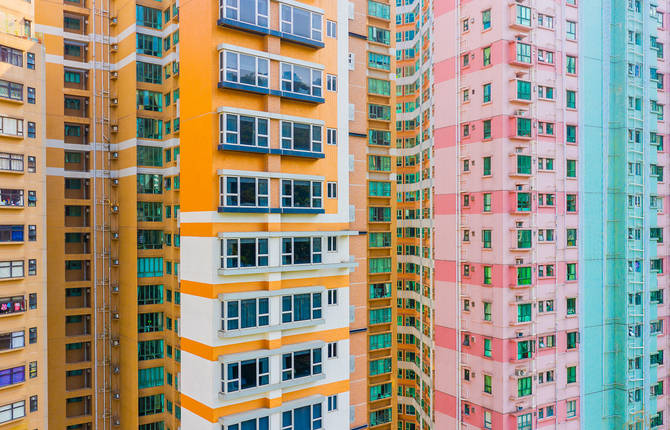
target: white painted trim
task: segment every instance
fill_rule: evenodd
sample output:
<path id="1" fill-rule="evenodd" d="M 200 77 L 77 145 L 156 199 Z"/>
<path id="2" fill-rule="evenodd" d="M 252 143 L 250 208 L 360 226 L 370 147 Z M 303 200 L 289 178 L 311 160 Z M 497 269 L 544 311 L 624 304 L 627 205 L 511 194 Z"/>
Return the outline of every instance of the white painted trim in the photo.
<path id="1" fill-rule="evenodd" d="M 324 10 L 313 6 L 309 5 L 293 0 L 272 0 L 274 1 L 285 4 L 290 5 L 295 7 L 324 15 L 325 14 Z M 324 35 L 325 33 L 325 28 L 324 30 Z"/>
<path id="2" fill-rule="evenodd" d="M 325 126 L 325 121 L 316 119 L 285 115 L 263 111 L 258 111 L 239 108 L 227 107 L 219 107 L 217 110 L 218 113 L 228 113 L 241 115 L 245 115 L 269 119 L 291 121 L 311 124 Z"/>
<path id="3" fill-rule="evenodd" d="M 216 173 L 221 176 L 244 176 L 260 178 L 287 179 L 309 180 L 314 181 L 325 181 L 325 177 L 321 176 L 311 175 L 291 174 L 279 172 L 250 171 L 249 171 L 220 169 Z"/>
<path id="4" fill-rule="evenodd" d="M 271 53 L 251 49 L 224 43 L 222 43 L 217 46 L 217 50 L 220 51 L 224 50 L 234 52 L 265 58 L 276 61 L 283 62 L 309 67 L 315 69 L 324 70 L 325 66 L 321 64 L 306 61 Z"/>
<path id="5" fill-rule="evenodd" d="M 351 231 L 343 230 L 341 231 L 282 231 L 260 232 L 219 232 L 217 236 L 219 239 L 230 238 L 264 238 L 277 237 L 281 238 L 292 237 L 316 237 L 339 236 L 355 236 L 359 235 L 359 231 Z"/>

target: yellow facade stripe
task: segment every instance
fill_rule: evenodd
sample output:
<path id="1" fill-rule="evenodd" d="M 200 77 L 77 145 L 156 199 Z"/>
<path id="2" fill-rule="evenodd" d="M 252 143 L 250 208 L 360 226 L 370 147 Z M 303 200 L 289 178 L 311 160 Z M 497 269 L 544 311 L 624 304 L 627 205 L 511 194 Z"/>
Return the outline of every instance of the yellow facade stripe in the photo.
<path id="1" fill-rule="evenodd" d="M 181 393 L 181 407 L 186 409 L 207 421 L 215 424 L 221 417 L 232 415 L 263 408 L 275 408 L 280 406 L 285 403 L 314 395 L 323 395 L 324 397 L 349 391 L 349 381 L 345 380 L 316 386 L 286 393 L 279 397 L 270 399 L 266 398 L 259 399 L 238 403 L 228 406 L 216 408 L 211 408 L 185 394 Z"/>
<path id="2" fill-rule="evenodd" d="M 274 291 L 289 288 L 307 287 L 316 285 L 323 286 L 328 289 L 342 288 L 349 286 L 349 275 L 337 275 L 333 276 L 313 278 L 286 279 L 277 281 L 258 281 L 245 283 L 225 284 L 210 284 L 185 280 L 181 280 L 181 293 L 209 299 L 216 299 L 221 293 L 235 293 L 255 291 Z"/>
<path id="3" fill-rule="evenodd" d="M 278 339 L 268 340 L 264 339 L 221 346 L 213 347 L 185 337 L 181 337 L 181 347 L 182 351 L 191 353 L 209 361 L 217 361 L 219 356 L 265 349 L 270 350 L 277 349 L 285 345 L 289 345 L 319 340 L 326 342 L 333 342 L 348 339 L 349 335 L 349 328 L 341 328 L 326 330 L 310 333 L 306 333 L 283 337 Z"/>

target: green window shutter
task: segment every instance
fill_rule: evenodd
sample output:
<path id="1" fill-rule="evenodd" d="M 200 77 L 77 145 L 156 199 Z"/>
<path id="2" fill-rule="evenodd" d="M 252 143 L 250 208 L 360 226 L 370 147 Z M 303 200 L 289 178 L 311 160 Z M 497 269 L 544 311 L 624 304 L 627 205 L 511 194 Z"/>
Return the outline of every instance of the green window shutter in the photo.
<path id="1" fill-rule="evenodd" d="M 492 174 L 491 171 L 491 157 L 484 157 L 483 160 L 483 174 L 484 176 L 488 176 Z"/>
<path id="2" fill-rule="evenodd" d="M 531 161 L 532 161 L 531 156 L 523 155 L 517 155 L 517 173 L 522 174 L 531 174 L 532 172 Z"/>
<path id="3" fill-rule="evenodd" d="M 527 81 L 519 80 L 517 80 L 517 99 L 524 100 L 531 100 L 531 83 Z"/>

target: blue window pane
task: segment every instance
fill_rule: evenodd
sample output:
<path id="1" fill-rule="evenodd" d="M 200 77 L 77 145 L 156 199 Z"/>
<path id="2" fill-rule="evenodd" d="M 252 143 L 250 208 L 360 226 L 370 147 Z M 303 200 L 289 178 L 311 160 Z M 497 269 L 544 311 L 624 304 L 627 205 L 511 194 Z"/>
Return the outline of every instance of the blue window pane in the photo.
<path id="1" fill-rule="evenodd" d="M 294 415 L 294 429 L 311 429 L 311 406 L 306 406 L 304 407 L 298 408 L 293 411 Z"/>

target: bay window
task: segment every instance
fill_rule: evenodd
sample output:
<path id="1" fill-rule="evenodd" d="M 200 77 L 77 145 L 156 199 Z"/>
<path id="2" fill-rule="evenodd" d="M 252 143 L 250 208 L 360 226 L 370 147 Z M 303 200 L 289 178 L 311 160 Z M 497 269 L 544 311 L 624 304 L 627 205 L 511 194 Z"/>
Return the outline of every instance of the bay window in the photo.
<path id="1" fill-rule="evenodd" d="M 323 71 L 289 63 L 281 63 L 281 90 L 285 92 L 294 93 L 316 97 L 322 97 L 323 78 L 322 80 Z"/>
<path id="2" fill-rule="evenodd" d="M 243 239 L 229 239 L 221 240 L 221 268 L 234 268 L 257 267 L 268 266 L 268 239 L 254 238 L 245 238 Z"/>
<path id="3" fill-rule="evenodd" d="M 282 188 L 281 205 L 285 208 L 322 208 L 322 193 L 323 183 L 320 181 L 294 180 L 281 180 Z"/>
<path id="4" fill-rule="evenodd" d="M 0 279 L 20 278 L 25 276 L 24 271 L 24 261 L 20 260 L 15 261 L 0 261 Z"/>
<path id="5" fill-rule="evenodd" d="M 24 171 L 24 156 L 21 154 L 14 154 L 1 152 L 0 155 L 0 170 L 20 172 Z M 4 205 L 3 204 L 0 200 L 0 205 Z"/>
<path id="6" fill-rule="evenodd" d="M 285 4 L 281 4 L 280 25 L 281 31 L 292 35 L 320 42 L 322 41 L 323 16 L 321 14 L 304 9 Z"/>
<path id="7" fill-rule="evenodd" d="M 282 149 L 316 152 L 322 152 L 322 143 L 323 139 L 321 126 L 317 125 L 285 121 L 281 121 L 281 141 Z"/>
<path id="8" fill-rule="evenodd" d="M 322 407 L 321 403 L 317 403 L 309 406 L 306 406 L 283 412 L 281 420 L 281 430 L 303 430 L 307 429 L 318 430 L 323 428 Z"/>
<path id="9" fill-rule="evenodd" d="M 269 0 L 220 0 L 220 18 L 224 18 L 249 24 L 256 25 L 262 27 L 268 27 L 269 19 Z"/>
<path id="10" fill-rule="evenodd" d="M 295 237 L 293 238 L 282 238 L 282 265 L 309 264 L 316 264 L 322 262 L 322 237 Z"/>
<path id="11" fill-rule="evenodd" d="M 9 117 L 0 116 L 0 134 L 8 135 L 12 136 L 21 137 L 23 136 L 23 120 Z"/>
<path id="12" fill-rule="evenodd" d="M 268 147 L 269 133 L 269 120 L 266 118 L 262 118 L 232 114 L 222 113 L 219 118 L 220 136 L 220 144 L 227 144 L 251 146 Z"/>
<path id="13" fill-rule="evenodd" d="M 223 51 L 219 53 L 220 59 L 220 81 L 235 83 L 264 88 L 268 88 L 269 72 L 269 59 L 227 51 Z"/>
<path id="14" fill-rule="evenodd" d="M 282 355 L 282 381 L 284 381 L 322 374 L 322 348 L 315 348 L 288 353 Z"/>
<path id="15" fill-rule="evenodd" d="M 233 330 L 258 327 L 269 326 L 269 298 L 250 298 L 252 299 L 234 300 L 226 301 L 221 304 L 222 308 L 222 330 Z"/>
<path id="16" fill-rule="evenodd" d="M 301 321 L 307 321 L 322 318 L 322 293 L 308 293 L 282 296 L 282 323 L 287 323 Z"/>
<path id="17" fill-rule="evenodd" d="M 269 203 L 269 179 L 248 177 L 220 177 L 220 202 L 221 206 L 230 207 L 268 207 Z"/>
<path id="18" fill-rule="evenodd" d="M 227 393 L 236 392 L 242 390 L 253 388 L 269 384 L 269 358 L 265 357 L 222 364 L 222 392 Z"/>

